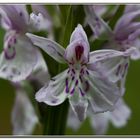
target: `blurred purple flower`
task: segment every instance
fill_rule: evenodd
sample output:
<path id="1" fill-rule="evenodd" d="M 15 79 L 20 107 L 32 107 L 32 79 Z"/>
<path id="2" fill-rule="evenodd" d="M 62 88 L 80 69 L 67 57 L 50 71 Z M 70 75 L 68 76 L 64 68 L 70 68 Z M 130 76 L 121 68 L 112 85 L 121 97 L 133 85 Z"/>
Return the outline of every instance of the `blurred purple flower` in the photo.
<path id="1" fill-rule="evenodd" d="M 140 42 L 139 35 L 140 37 L 140 22 L 138 20 L 140 16 L 140 7 L 133 5 L 127 5 L 125 8 L 124 14 L 122 16 L 117 22 L 114 29 L 114 38 L 115 42 L 117 42 L 116 48 L 121 50 L 125 50 L 133 46 L 134 47 L 136 47 L 136 52 L 135 50 L 133 54 L 132 52 L 131 58 L 135 60 L 135 59 L 139 59 L 140 57 L 140 45 L 137 43 Z M 115 45 L 114 41 L 113 42 Z"/>
<path id="2" fill-rule="evenodd" d="M 124 51 L 128 49 L 129 48 L 134 47 L 136 48 L 131 55 L 131 58 L 134 59 L 139 59 L 140 57 L 140 47 L 139 42 L 140 28 L 139 30 L 140 24 L 139 20 L 140 12 L 140 6 L 138 5 L 127 5 L 126 4 L 125 9 L 123 14 L 117 22 L 115 26 L 113 32 L 111 29 L 108 25 L 96 12 L 94 8 L 95 7 L 85 6 L 85 11 L 88 18 L 88 22 L 94 33 L 99 39 L 104 39 L 108 40 L 109 42 L 106 46 L 106 48 L 109 48 L 117 50 Z M 99 37 L 100 35 L 100 38 Z"/>

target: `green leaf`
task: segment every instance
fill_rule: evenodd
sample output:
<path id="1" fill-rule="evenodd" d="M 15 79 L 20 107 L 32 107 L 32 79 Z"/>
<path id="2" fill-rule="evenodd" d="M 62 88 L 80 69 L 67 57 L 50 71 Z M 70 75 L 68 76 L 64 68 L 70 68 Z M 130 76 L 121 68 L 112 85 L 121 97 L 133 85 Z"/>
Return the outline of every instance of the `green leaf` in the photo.
<path id="1" fill-rule="evenodd" d="M 0 28 L 0 43 L 1 41 L 0 45 L 1 43 L 0 48 L 0 54 L 2 52 L 4 44 L 4 36 L 5 32 L 4 29 Z"/>
<path id="2" fill-rule="evenodd" d="M 63 40 L 62 45 L 63 46 L 66 48 L 69 42 L 73 27 L 73 10 L 71 6 L 69 6 L 67 18 L 66 16 L 66 22 L 64 28 Z"/>

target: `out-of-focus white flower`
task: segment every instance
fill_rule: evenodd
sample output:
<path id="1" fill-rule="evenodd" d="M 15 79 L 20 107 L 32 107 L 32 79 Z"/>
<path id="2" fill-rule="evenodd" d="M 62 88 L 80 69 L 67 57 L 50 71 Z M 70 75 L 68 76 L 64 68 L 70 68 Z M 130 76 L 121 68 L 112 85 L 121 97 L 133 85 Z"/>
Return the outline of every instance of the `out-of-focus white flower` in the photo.
<path id="1" fill-rule="evenodd" d="M 3 51 L 0 56 L 0 77 L 16 82 L 26 79 L 31 73 L 36 66 L 36 65 L 38 62 L 38 57 L 40 54 L 39 49 L 34 46 L 33 45 L 31 41 L 25 36 L 25 32 L 30 31 L 29 20 L 29 16 L 27 12 L 26 7 L 25 5 L 1 5 L 0 7 L 1 21 L 1 26 L 6 30 L 6 34 L 4 40 L 4 47 Z"/>
<path id="2" fill-rule="evenodd" d="M 38 117 L 35 111 L 35 109 L 29 98 L 28 93 L 25 89 L 25 85 L 24 87 L 26 81 L 23 82 L 17 83 L 15 83 L 19 85 L 15 85 L 16 91 L 16 96 L 14 106 L 12 112 L 12 120 L 13 134 L 16 135 L 31 135 L 37 123 L 39 123 Z M 50 76 L 46 65 L 44 59 L 43 59 L 41 54 L 38 56 L 39 60 L 32 74 L 28 79 L 30 81 L 35 81 L 38 85 L 38 81 L 40 85 L 41 86 L 48 83 L 50 79 Z"/>
<path id="3" fill-rule="evenodd" d="M 127 64 L 128 66 L 127 60 L 133 49 L 127 50 L 126 52 L 122 52 L 114 50 L 100 50 L 92 52 L 88 52 L 90 51 L 88 40 L 86 34 L 83 29 L 81 25 L 78 25 L 73 32 L 70 39 L 70 43 L 66 49 L 66 50 L 61 46 L 55 42 L 46 38 L 41 37 L 28 33 L 26 35 L 30 38 L 34 45 L 38 46 L 43 49 L 46 53 L 52 57 L 57 61 L 61 63 L 67 63 L 69 66 L 69 68 L 63 72 L 52 78 L 50 82 L 37 92 L 36 99 L 40 102 L 44 102 L 47 104 L 52 106 L 61 104 L 67 98 L 69 98 L 70 105 L 77 116 L 79 120 L 83 120 L 86 116 L 87 107 L 90 105 L 94 113 L 104 112 L 112 109 L 120 97 L 121 95 L 120 90 L 116 82 L 118 77 L 123 77 L 127 69 Z"/>
<path id="4" fill-rule="evenodd" d="M 89 120 L 95 134 L 100 135 L 102 135 L 106 133 L 108 129 L 110 121 L 114 126 L 114 127 L 119 128 L 123 127 L 128 124 L 127 123 L 128 119 L 130 119 L 131 114 L 131 110 L 129 108 L 122 99 L 120 99 L 115 106 L 114 110 L 111 113 L 110 111 L 102 113 L 97 114 L 93 114 L 91 110 L 88 111 L 88 114 Z M 67 123 L 68 127 L 69 127 L 75 130 L 75 131 L 79 129 L 82 123 L 76 118 L 72 110 L 71 111 L 70 109 Z"/>
<path id="5" fill-rule="evenodd" d="M 31 8 L 32 6 L 32 11 L 33 11 L 30 15 L 30 21 L 29 23 L 31 28 L 32 28 L 39 31 L 41 30 L 45 30 L 49 32 L 50 30 L 51 32 L 52 27 L 52 23 L 51 18 L 48 13 L 45 7 L 46 6 L 40 5 L 32 5 Z"/>
<path id="6" fill-rule="evenodd" d="M 17 89 L 16 93 L 16 97 L 14 105 L 12 112 L 12 118 L 13 134 L 16 135 L 27 135 L 32 134 L 33 131 L 35 127 L 38 122 L 38 118 L 35 112 L 34 108 L 29 99 L 26 92 L 25 93 L 24 89 Z"/>

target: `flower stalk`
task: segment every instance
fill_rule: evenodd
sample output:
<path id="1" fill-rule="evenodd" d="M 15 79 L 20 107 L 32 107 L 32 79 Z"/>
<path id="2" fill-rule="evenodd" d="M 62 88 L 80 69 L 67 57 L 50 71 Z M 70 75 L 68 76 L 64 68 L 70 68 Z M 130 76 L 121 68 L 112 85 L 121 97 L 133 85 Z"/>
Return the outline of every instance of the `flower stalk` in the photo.
<path id="1" fill-rule="evenodd" d="M 64 135 L 65 131 L 66 124 L 68 111 L 69 104 L 67 100 L 64 103 L 58 106 L 52 107 L 54 106 L 47 106 L 46 112 L 44 118 L 44 123 L 43 134 L 46 135 Z"/>

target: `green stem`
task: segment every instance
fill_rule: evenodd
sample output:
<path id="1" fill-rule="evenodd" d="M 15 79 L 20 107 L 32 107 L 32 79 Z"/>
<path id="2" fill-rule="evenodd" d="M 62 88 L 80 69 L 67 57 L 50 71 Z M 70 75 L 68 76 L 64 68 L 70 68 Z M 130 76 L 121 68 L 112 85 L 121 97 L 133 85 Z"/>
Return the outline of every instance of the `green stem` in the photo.
<path id="1" fill-rule="evenodd" d="M 69 104 L 67 99 L 64 103 L 58 106 L 53 107 L 51 106 L 47 106 L 47 108 L 45 112 L 47 112 L 44 115 L 44 129 L 43 134 L 46 135 L 64 135 L 65 131 L 65 130 L 67 119 L 68 110 Z"/>

